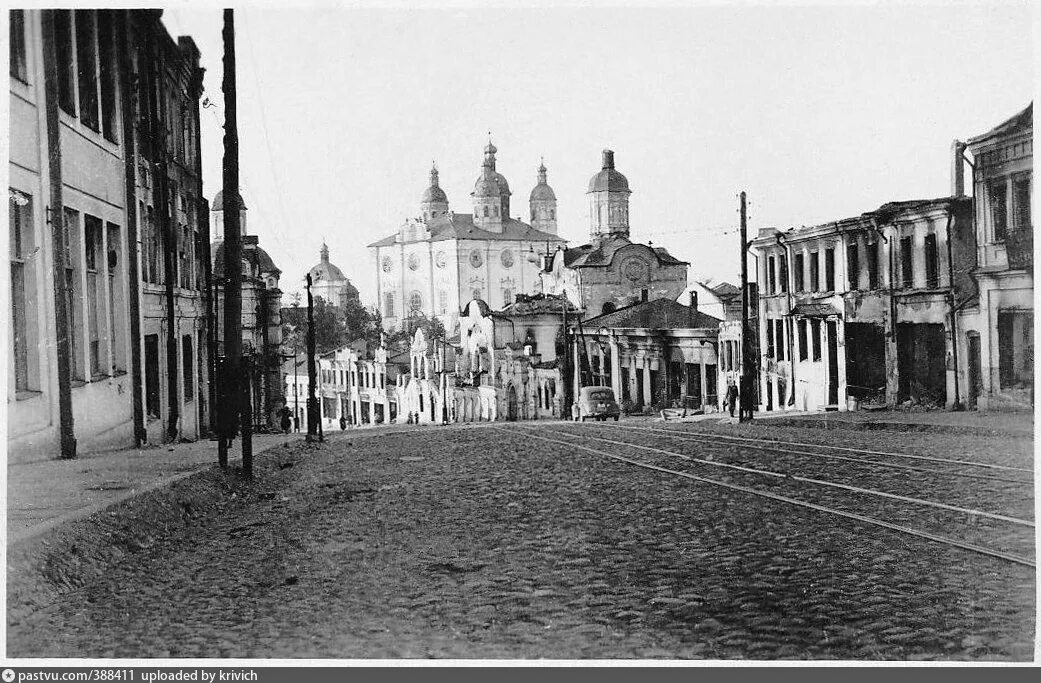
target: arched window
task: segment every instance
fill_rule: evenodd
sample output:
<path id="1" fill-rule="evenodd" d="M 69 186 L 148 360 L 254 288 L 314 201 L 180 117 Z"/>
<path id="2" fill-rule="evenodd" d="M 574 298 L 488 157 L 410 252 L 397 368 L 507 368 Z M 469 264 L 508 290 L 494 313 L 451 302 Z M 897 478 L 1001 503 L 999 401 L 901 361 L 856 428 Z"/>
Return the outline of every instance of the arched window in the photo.
<path id="1" fill-rule="evenodd" d="M 415 311 L 421 309 L 423 304 L 421 295 L 417 290 L 411 293 L 409 300 L 409 305 L 411 309 Z"/>
<path id="2" fill-rule="evenodd" d="M 500 216 L 499 215 L 499 207 L 497 206 L 493 206 L 493 215 L 496 217 Z"/>
<path id="3" fill-rule="evenodd" d="M 392 292 L 385 293 L 384 304 L 385 310 L 384 317 L 394 317 L 395 310 L 394 309 L 394 293 Z"/>
<path id="4" fill-rule="evenodd" d="M 483 215 L 484 217 L 488 217 L 489 215 L 489 210 L 488 206 L 484 206 L 483 209 Z"/>
<path id="5" fill-rule="evenodd" d="M 552 209 L 549 210 L 549 216 L 551 220 L 555 220 L 555 209 L 550 208 Z"/>

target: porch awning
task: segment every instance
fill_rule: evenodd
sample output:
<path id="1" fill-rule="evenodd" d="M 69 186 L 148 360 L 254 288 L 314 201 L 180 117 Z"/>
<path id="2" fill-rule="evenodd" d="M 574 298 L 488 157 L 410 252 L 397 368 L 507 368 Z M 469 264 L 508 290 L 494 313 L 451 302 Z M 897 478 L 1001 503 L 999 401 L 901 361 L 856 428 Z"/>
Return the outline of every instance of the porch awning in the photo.
<path id="1" fill-rule="evenodd" d="M 806 317 L 819 317 L 838 316 L 841 314 L 829 303 L 799 303 L 793 308 L 792 315 Z"/>

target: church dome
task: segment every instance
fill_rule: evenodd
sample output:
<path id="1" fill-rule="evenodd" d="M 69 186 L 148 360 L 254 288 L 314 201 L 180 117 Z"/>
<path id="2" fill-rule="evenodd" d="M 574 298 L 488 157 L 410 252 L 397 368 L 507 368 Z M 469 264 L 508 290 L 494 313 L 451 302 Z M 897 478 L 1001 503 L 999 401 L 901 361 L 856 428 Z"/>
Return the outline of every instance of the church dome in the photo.
<path id="1" fill-rule="evenodd" d="M 603 159 L 602 170 L 590 179 L 588 189 L 589 193 L 602 191 L 630 193 L 630 191 L 626 177 L 614 168 L 614 159 L 612 150 L 603 150 Z"/>
<path id="2" fill-rule="evenodd" d="M 422 203 L 447 202 L 448 200 L 446 193 L 438 186 L 429 186 L 423 193 L 421 201 Z"/>
<path id="3" fill-rule="evenodd" d="M 474 187 L 473 196 L 478 197 L 499 197 L 503 194 L 501 190 L 501 186 L 497 179 L 497 176 L 501 178 L 496 172 L 489 172 L 486 170 L 478 179 Z M 505 178 L 502 182 L 505 183 Z"/>
<path id="4" fill-rule="evenodd" d="M 448 200 L 447 196 L 439 184 L 439 175 L 436 163 L 432 167 L 430 173 L 430 183 L 424 192 L 421 199 L 421 204 L 439 203 L 443 203 L 447 204 Z"/>
<path id="5" fill-rule="evenodd" d="M 347 279 L 343 272 L 336 266 L 329 261 L 329 251 L 327 245 L 323 244 L 321 250 L 321 258 L 320 262 L 307 271 L 311 276 L 313 283 L 333 281 L 346 281 Z"/>
<path id="6" fill-rule="evenodd" d="M 555 201 L 557 199 L 553 190 L 548 184 L 546 178 L 547 170 L 543 162 L 538 169 L 538 180 L 537 184 L 533 189 L 530 195 L 530 201 L 550 200 Z"/>
<path id="7" fill-rule="evenodd" d="M 224 198 L 223 191 L 218 191 L 212 202 L 212 211 L 224 211 Z M 237 200 L 237 208 L 240 210 L 246 210 L 247 208 L 240 194 L 237 194 L 236 198 Z"/>

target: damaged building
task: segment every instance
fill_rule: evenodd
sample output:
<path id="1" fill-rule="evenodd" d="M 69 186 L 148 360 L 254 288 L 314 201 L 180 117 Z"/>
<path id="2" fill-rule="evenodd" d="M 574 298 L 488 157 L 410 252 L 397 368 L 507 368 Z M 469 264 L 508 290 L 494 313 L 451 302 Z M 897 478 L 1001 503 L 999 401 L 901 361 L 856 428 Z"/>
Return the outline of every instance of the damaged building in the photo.
<path id="1" fill-rule="evenodd" d="M 940 199 L 893 202 L 859 216 L 816 226 L 780 230 L 764 227 L 751 244 L 758 261 L 761 367 L 760 410 L 842 410 L 860 403 L 893 405 L 907 403 L 953 408 L 960 395 L 959 379 L 956 372 L 957 339 L 953 330 L 955 307 L 969 295 L 971 285 L 967 275 L 973 264 L 971 200 L 955 196 Z"/>

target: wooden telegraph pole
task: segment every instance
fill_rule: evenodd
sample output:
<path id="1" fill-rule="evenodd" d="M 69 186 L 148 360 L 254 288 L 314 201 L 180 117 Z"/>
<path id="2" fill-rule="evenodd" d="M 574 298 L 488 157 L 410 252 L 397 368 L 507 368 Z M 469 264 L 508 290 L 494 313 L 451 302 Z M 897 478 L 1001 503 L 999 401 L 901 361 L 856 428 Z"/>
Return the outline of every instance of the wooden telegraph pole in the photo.
<path id="1" fill-rule="evenodd" d="M 244 395 L 250 389 L 248 381 L 242 381 L 242 318 L 241 314 L 242 268 L 242 247 L 239 205 L 239 170 L 234 23 L 233 9 L 225 9 L 223 33 L 224 49 L 224 75 L 223 86 L 225 114 L 223 181 L 224 221 L 224 254 L 225 276 L 224 339 L 225 359 L 223 377 L 226 390 L 221 422 L 221 446 L 226 457 L 227 444 L 234 435 L 236 422 L 250 419 L 248 411 L 241 411 Z M 251 429 L 243 423 L 242 436 L 242 472 L 248 477 L 252 475 Z"/>
<path id="2" fill-rule="evenodd" d="M 308 324 L 307 337 L 307 360 L 308 382 L 307 411 L 307 430 L 306 441 L 311 442 L 318 440 L 318 432 L 319 420 L 316 393 L 317 375 L 315 361 L 315 343 L 313 308 L 313 297 L 311 293 L 312 279 L 309 272 L 306 276 L 307 308 L 307 320 Z"/>
<path id="3" fill-rule="evenodd" d="M 751 332 L 749 328 L 749 295 L 747 261 L 748 240 L 747 235 L 747 219 L 746 194 L 743 190 L 740 194 L 740 247 L 742 306 L 742 343 L 740 389 L 740 422 L 750 422 L 753 418 L 753 384 L 754 378 L 751 372 L 753 358 Z"/>

